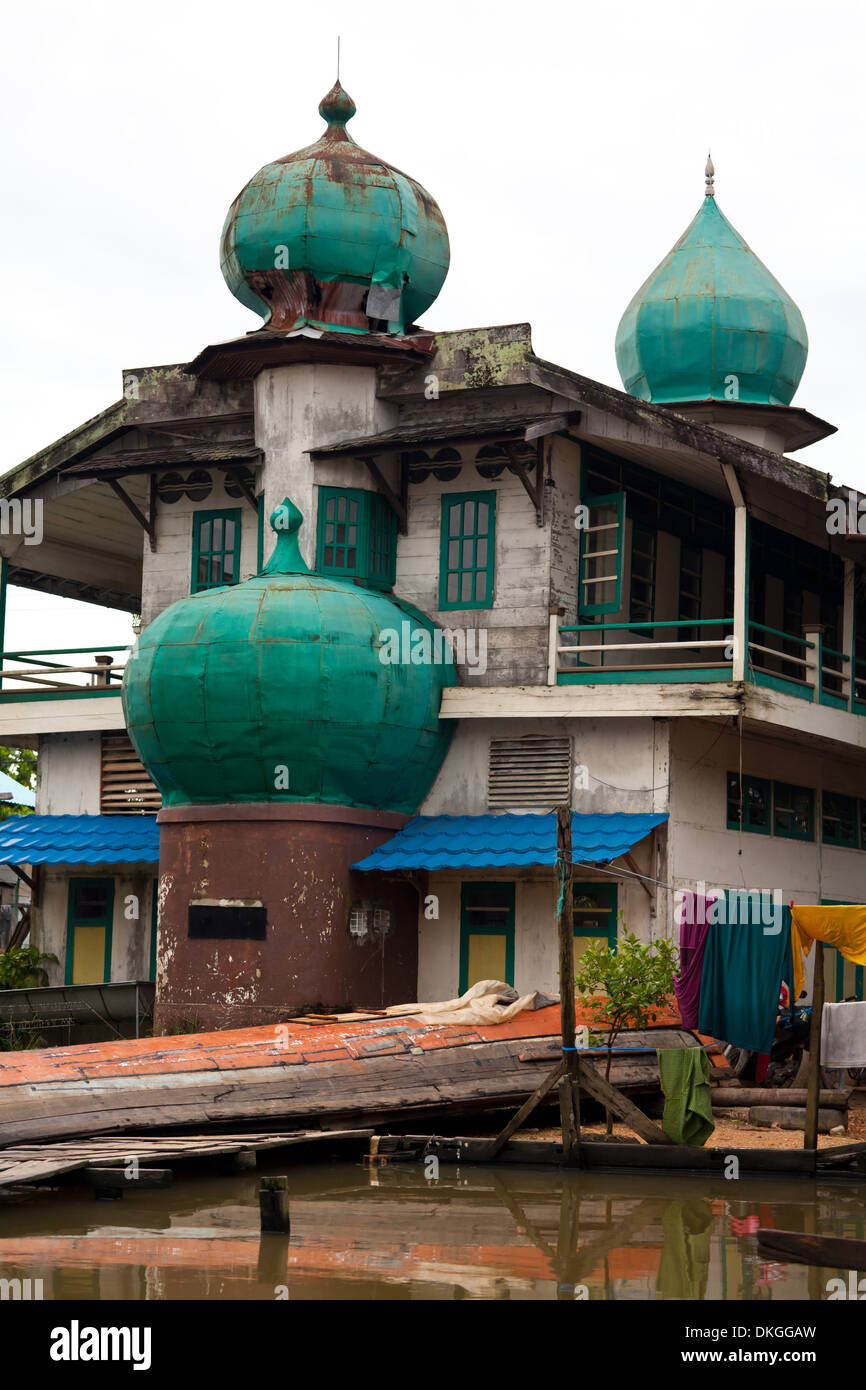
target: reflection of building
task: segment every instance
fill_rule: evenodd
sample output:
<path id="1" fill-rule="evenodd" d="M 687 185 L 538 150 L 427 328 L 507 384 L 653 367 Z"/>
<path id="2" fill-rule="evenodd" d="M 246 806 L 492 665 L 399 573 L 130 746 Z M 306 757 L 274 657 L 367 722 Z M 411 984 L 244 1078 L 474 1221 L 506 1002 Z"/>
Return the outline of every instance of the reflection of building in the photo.
<path id="1" fill-rule="evenodd" d="M 159 1006 L 163 1023 L 264 1021 L 292 1008 L 450 996 L 479 977 L 555 989 L 553 806 L 570 800 L 575 808 L 576 940 L 617 939 L 619 913 L 642 937 L 673 930 L 673 887 L 779 888 L 783 901 L 862 900 L 866 801 L 860 797 L 866 741 L 866 619 L 858 538 L 828 530 L 828 477 L 785 456 L 825 437 L 833 428 L 791 401 L 806 360 L 805 327 L 792 300 L 720 213 L 711 183 L 693 224 L 629 304 L 616 339 L 624 393 L 536 357 L 527 324 L 437 333 L 418 327 L 448 271 L 447 233 L 438 206 L 420 185 L 357 147 L 346 129 L 355 107 L 338 84 L 320 107 L 328 128 L 317 143 L 260 171 L 233 203 L 223 232 L 222 269 L 230 288 L 266 325 L 234 341 L 204 347 L 191 364 L 127 371 L 122 400 L 5 478 L 4 495 L 49 498 L 40 548 L 4 539 L 6 580 L 141 613 L 143 633 L 119 700 L 121 655 L 18 654 L 0 696 L 0 738 L 40 745 L 40 845 L 34 937 L 61 956 L 65 976 L 137 976 L 155 965 L 155 839 L 132 846 L 131 830 L 162 806 Z"/>

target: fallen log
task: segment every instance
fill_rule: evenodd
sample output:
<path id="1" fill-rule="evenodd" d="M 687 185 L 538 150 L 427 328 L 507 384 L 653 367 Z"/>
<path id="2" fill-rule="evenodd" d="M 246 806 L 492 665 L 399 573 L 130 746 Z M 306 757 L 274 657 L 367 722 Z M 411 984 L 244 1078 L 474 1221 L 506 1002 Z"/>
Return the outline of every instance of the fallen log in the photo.
<path id="1" fill-rule="evenodd" d="M 750 1108 L 748 1114 L 750 1123 L 760 1127 L 769 1127 L 776 1125 L 782 1129 L 797 1130 L 805 1130 L 806 1122 L 806 1108 L 758 1106 Z M 820 1133 L 828 1133 L 837 1128 L 847 1129 L 847 1115 L 842 1111 L 831 1109 L 818 1109 L 818 1129 Z"/>
<path id="2" fill-rule="evenodd" d="M 720 1086 L 712 1089 L 711 1096 L 713 1106 L 756 1105 L 805 1107 L 807 1095 L 805 1088 L 789 1088 L 765 1089 L 758 1087 L 740 1087 Z M 819 1104 L 824 1107 L 843 1109 L 847 1108 L 853 1088 L 841 1088 L 837 1089 L 821 1089 L 819 1096 Z"/>
<path id="3" fill-rule="evenodd" d="M 757 1233 L 759 1257 L 763 1259 L 833 1268 L 866 1270 L 866 1241 L 848 1238 L 760 1228 Z"/>

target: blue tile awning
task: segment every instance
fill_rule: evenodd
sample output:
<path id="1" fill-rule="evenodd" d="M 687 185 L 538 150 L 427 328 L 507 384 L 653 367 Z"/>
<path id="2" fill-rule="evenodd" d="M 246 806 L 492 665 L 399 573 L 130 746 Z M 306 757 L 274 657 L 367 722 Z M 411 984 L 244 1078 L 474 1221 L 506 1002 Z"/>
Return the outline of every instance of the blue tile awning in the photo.
<path id="1" fill-rule="evenodd" d="M 389 841 L 352 867 L 363 871 L 408 869 L 493 868 L 555 865 L 557 833 L 555 813 L 463 816 L 416 816 Z M 603 864 L 624 854 L 669 817 L 664 813 L 572 814 L 573 859 L 575 864 Z"/>
<path id="2" fill-rule="evenodd" d="M 0 864 L 78 864 L 91 866 L 110 864 L 159 864 L 159 830 L 155 815 L 26 815 L 0 820 Z"/>

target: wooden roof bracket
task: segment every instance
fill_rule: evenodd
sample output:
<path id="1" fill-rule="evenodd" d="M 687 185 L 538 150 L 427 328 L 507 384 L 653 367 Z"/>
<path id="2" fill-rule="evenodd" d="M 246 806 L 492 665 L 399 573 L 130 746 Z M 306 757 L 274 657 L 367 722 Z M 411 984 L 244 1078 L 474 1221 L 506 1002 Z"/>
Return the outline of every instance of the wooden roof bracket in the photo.
<path id="1" fill-rule="evenodd" d="M 536 463 L 534 484 L 530 479 L 523 465 L 517 457 L 512 443 L 504 440 L 503 448 L 509 459 L 511 468 L 522 484 L 536 511 L 536 525 L 541 528 L 544 524 L 543 508 L 544 468 L 544 436 L 538 436 L 536 443 Z"/>
<path id="2" fill-rule="evenodd" d="M 119 498 L 148 535 L 151 551 L 155 551 L 156 547 L 155 520 L 152 510 L 150 519 L 147 518 L 115 479 L 107 478 L 108 485 Z M 151 508 L 153 504 L 153 491 L 151 497 Z"/>
<path id="3" fill-rule="evenodd" d="M 407 535 L 407 509 L 406 500 L 408 484 L 408 470 L 405 460 L 401 454 L 401 490 L 404 494 L 402 498 L 396 494 L 379 468 L 373 456 L 369 455 L 360 456 L 360 461 L 365 463 L 380 493 L 385 497 L 398 519 L 400 535 Z"/>
<path id="4" fill-rule="evenodd" d="M 258 514 L 259 507 L 257 498 L 238 469 L 231 466 L 226 466 L 224 470 L 231 478 L 241 491 L 243 496 L 251 508 Z"/>

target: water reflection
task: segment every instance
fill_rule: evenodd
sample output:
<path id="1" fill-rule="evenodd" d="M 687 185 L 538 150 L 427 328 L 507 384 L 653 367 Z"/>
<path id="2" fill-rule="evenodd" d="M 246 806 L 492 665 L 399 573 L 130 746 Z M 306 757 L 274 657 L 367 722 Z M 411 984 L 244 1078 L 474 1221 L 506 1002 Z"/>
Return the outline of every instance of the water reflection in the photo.
<path id="1" fill-rule="evenodd" d="M 133 1192 L 117 1202 L 96 1201 L 80 1188 L 0 1196 L 0 1279 L 42 1279 L 45 1299 L 276 1299 L 704 1299 L 765 1300 L 825 1298 L 827 1279 L 839 1272 L 766 1262 L 757 1256 L 758 1226 L 865 1237 L 866 1189 L 859 1185 L 829 1187 L 797 1181 L 570 1174 L 539 1169 L 442 1167 L 438 1181 L 426 1181 L 418 1165 L 367 1170 L 352 1164 L 287 1167 L 285 1163 L 226 1178 L 203 1174 L 178 1178 L 169 1190 Z M 289 1172 L 292 1195 L 292 1236 L 259 1236 L 257 1189 L 262 1172 Z"/>

